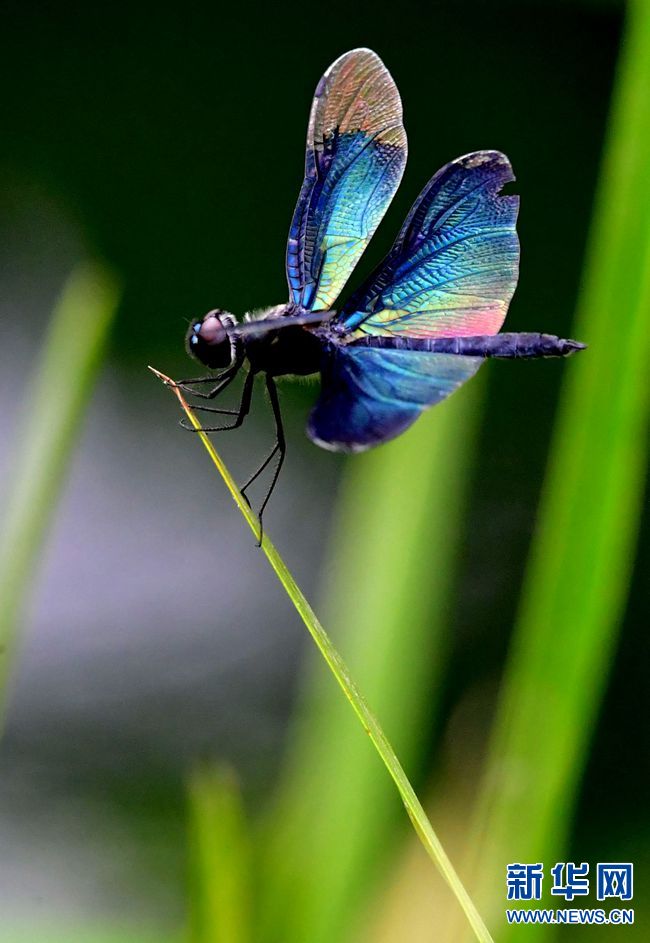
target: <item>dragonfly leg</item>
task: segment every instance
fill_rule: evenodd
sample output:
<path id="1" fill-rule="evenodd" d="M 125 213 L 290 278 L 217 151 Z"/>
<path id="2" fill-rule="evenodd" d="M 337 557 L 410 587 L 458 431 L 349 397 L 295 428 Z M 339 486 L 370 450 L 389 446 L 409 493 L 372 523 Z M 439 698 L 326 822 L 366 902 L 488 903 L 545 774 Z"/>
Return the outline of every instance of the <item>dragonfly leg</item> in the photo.
<path id="1" fill-rule="evenodd" d="M 257 479 L 269 464 L 278 451 L 277 441 L 268 455 L 254 473 L 240 489 L 242 496 L 248 500 L 245 492 Z"/>
<path id="2" fill-rule="evenodd" d="M 192 404 L 192 410 L 195 412 L 199 411 L 227 415 L 237 416 L 239 413 L 239 409 L 231 409 L 208 406 L 196 405 Z"/>
<path id="3" fill-rule="evenodd" d="M 254 380 L 255 375 L 250 371 L 246 377 L 241 400 L 239 408 L 236 412 L 236 419 L 231 423 L 217 427 L 204 427 L 200 430 L 198 430 L 184 420 L 180 421 L 181 426 L 192 431 L 201 431 L 209 433 L 225 431 L 237 428 L 242 424 L 249 412 L 251 403 Z M 221 413 L 230 411 L 217 410 L 206 407 L 199 407 L 197 408 Z"/>
<path id="4" fill-rule="evenodd" d="M 215 376 L 207 376 L 188 378 L 176 381 L 177 385 L 185 387 L 186 386 L 203 384 L 204 383 L 215 383 L 220 381 L 228 371 L 224 371 L 224 372 Z"/>
<path id="5" fill-rule="evenodd" d="M 228 387 L 239 371 L 239 364 L 237 364 L 215 377 L 191 378 L 186 380 L 178 381 L 177 386 L 182 390 L 196 397 L 207 399 L 213 399 Z M 210 382 L 216 385 L 207 393 L 188 388 L 189 386 Z"/>
<path id="6" fill-rule="evenodd" d="M 277 452 L 279 456 L 270 485 L 258 512 L 258 517 L 260 524 L 260 532 L 258 546 L 261 546 L 263 535 L 263 514 L 265 509 L 277 483 L 286 453 L 286 444 L 279 400 L 275 383 L 272 377 L 267 374 L 266 379 L 266 384 L 270 399 L 276 426 L 276 442 L 274 448 L 268 458 L 247 484 L 247 487 L 268 464 Z"/>

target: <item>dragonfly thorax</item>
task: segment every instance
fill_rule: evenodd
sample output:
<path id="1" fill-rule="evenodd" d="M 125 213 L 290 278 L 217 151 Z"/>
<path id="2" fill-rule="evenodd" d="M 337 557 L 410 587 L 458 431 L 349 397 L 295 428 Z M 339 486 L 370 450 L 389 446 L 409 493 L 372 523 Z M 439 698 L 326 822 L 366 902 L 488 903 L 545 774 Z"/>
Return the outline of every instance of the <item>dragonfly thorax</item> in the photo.
<path id="1" fill-rule="evenodd" d="M 322 344 L 317 336 L 300 325 L 286 327 L 286 318 L 284 327 L 277 330 L 269 329 L 268 333 L 243 339 L 245 355 L 254 373 L 262 372 L 272 377 L 291 376 L 308 376 L 318 372 L 321 364 Z"/>

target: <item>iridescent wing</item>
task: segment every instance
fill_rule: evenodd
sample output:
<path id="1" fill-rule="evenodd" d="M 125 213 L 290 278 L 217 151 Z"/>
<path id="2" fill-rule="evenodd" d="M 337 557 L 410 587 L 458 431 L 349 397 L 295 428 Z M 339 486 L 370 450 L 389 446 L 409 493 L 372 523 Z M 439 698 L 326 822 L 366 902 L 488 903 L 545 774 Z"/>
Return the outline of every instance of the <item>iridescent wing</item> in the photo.
<path id="1" fill-rule="evenodd" d="M 380 222 L 400 182 L 406 160 L 407 149 L 400 97 L 392 77 L 375 52 L 363 48 L 349 51 L 333 63 L 319 82 L 312 105 L 308 129 L 305 176 L 291 225 L 287 249 L 286 264 L 291 301 L 300 308 L 313 311 L 328 310 L 332 307 Z"/>
<path id="2" fill-rule="evenodd" d="M 364 346 L 340 345 L 329 343 L 324 352 L 321 394 L 308 422 L 308 435 L 317 444 L 330 450 L 355 452 L 365 450 L 397 436 L 412 424 L 426 408 L 440 402 L 474 374 L 484 358 L 433 353 L 404 349 L 381 349 Z"/>
<path id="3" fill-rule="evenodd" d="M 389 255 L 362 287 L 353 295 L 332 322 L 339 332 L 356 337 L 367 335 L 420 337 L 485 335 L 498 333 L 518 281 L 519 246 L 516 228 L 518 196 L 499 195 L 503 185 L 515 179 L 507 156 L 495 151 L 479 151 L 450 162 L 434 175 L 413 206 Z"/>

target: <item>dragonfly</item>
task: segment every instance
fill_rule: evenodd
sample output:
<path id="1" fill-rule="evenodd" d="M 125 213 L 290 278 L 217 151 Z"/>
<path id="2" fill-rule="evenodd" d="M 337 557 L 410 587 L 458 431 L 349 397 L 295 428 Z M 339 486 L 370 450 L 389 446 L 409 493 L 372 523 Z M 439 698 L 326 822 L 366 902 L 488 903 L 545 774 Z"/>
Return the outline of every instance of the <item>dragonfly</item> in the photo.
<path id="1" fill-rule="evenodd" d="M 545 333 L 499 333 L 517 284 L 520 251 L 516 227 L 519 198 L 500 190 L 515 179 L 508 157 L 496 150 L 478 150 L 446 164 L 432 177 L 414 203 L 388 255 L 360 287 L 340 304 L 339 297 L 384 215 L 400 183 L 408 156 L 399 89 L 378 55 L 365 47 L 346 52 L 327 69 L 317 86 L 309 118 L 304 178 L 290 227 L 286 255 L 288 302 L 245 315 L 241 323 L 229 312 L 216 308 L 191 323 L 186 340 L 187 351 L 214 374 L 180 382 L 183 388 L 204 400 L 216 400 L 243 369 L 246 374 L 237 410 L 205 405 L 195 407 L 230 418 L 203 430 L 210 433 L 239 428 L 249 413 L 256 376 L 264 378 L 275 422 L 275 440 L 272 450 L 242 488 L 243 495 L 275 458 L 271 481 L 259 511 L 260 520 L 277 481 L 287 451 L 276 381 L 278 377 L 320 375 L 320 394 L 307 423 L 307 434 L 317 445 L 333 451 L 358 452 L 380 445 L 404 432 L 428 408 L 443 400 L 475 374 L 487 358 L 567 357 L 587 345 Z M 196 389 L 205 382 L 213 385 L 207 392 Z"/>

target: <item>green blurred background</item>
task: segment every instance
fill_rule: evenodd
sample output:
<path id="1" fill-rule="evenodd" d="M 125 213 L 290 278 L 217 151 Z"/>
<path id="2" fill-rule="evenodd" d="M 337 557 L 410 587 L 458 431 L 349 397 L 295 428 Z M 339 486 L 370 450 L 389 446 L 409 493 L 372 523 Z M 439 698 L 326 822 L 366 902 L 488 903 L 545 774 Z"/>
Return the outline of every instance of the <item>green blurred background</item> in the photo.
<path id="1" fill-rule="evenodd" d="M 571 336 L 623 28 L 623 7 L 613 2 L 280 4 L 236 9 L 210 4 L 113 6 L 4 4 L 0 34 L 1 182 L 0 484 L 11 502 L 12 457 L 19 454 L 27 417 L 18 405 L 29 396 L 50 313 L 74 265 L 89 257 L 109 264 L 124 289 L 106 355 L 38 567 L 30 570 L 3 746 L 0 793 L 0 941 L 317 940 L 307 916 L 291 916 L 342 864 L 309 831 L 326 829 L 331 782 L 315 777 L 301 784 L 300 765 L 320 768 L 309 752 L 324 666 L 302 667 L 309 650 L 303 629 L 196 443 L 177 428 L 175 403 L 145 370 L 148 362 L 173 375 L 193 374 L 182 347 L 187 321 L 216 305 L 238 313 L 285 299 L 284 244 L 302 173 L 307 114 L 316 80 L 333 59 L 355 45 L 371 46 L 383 57 L 402 93 L 410 156 L 402 186 L 354 280 L 360 279 L 386 251 L 414 197 L 439 165 L 470 150 L 495 147 L 508 153 L 518 178 L 523 268 L 507 327 Z M 385 600 L 390 573 L 373 587 L 365 529 L 391 546 L 406 594 L 390 627 L 390 655 L 407 650 L 414 617 L 425 645 L 408 653 L 420 687 L 413 713 L 401 712 L 399 690 L 382 713 L 381 678 L 372 702 L 394 737 L 452 855 L 464 858 L 463 835 L 517 612 L 563 377 L 575 363 L 489 363 L 454 414 L 435 411 L 422 421 L 440 453 L 422 456 L 423 438 L 391 466 L 390 508 L 371 487 L 390 458 L 344 460 L 313 447 L 302 434 L 314 387 L 284 384 L 290 455 L 265 524 L 327 624 L 347 625 L 338 642 L 363 674 L 364 648 L 352 638 L 366 611 L 354 588 Z M 557 936 L 643 939 L 642 912 L 647 920 L 650 847 L 647 751 L 650 540 L 645 512 L 623 573 L 621 641 L 603 658 L 603 699 L 584 720 L 587 755 L 562 861 L 634 860 L 637 870 L 634 929 L 571 929 Z M 438 915 L 455 909 L 426 861 L 419 861 L 396 799 L 358 799 L 378 845 L 361 853 L 351 900 L 340 888 L 331 897 L 340 911 L 312 918 L 330 942 L 461 939 L 461 929 L 442 931 Z M 200 916 L 203 876 L 188 878 L 188 817 L 199 831 L 222 780 L 200 775 L 188 801 L 187 780 L 196 764 L 216 761 L 235 770 L 251 826 L 250 927 L 216 931 Z M 272 441 L 272 419 L 261 394 L 246 428 L 219 444 L 227 462 L 244 478 Z M 457 518 L 441 519 L 440 497 L 411 506 L 419 532 L 400 546 L 400 498 L 417 478 L 425 496 L 430 478 L 458 509 Z M 618 358 L 622 321 L 612 309 L 606 352 Z M 277 880 L 287 858 L 318 858 Z M 368 749 L 342 708 L 354 751 Z M 298 814 L 291 789 L 316 803 Z M 281 835 L 294 809 L 301 827 Z M 331 773 L 345 794 L 345 765 Z M 444 570 L 446 582 L 438 594 L 429 584 Z M 462 474 L 462 493 L 444 476 Z M 322 738 L 340 735 L 333 719 Z M 457 461 L 437 434 L 460 450 Z M 372 777 L 386 776 L 370 756 Z"/>

